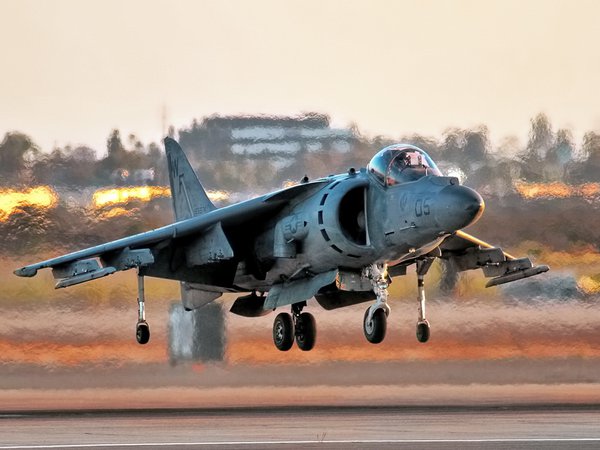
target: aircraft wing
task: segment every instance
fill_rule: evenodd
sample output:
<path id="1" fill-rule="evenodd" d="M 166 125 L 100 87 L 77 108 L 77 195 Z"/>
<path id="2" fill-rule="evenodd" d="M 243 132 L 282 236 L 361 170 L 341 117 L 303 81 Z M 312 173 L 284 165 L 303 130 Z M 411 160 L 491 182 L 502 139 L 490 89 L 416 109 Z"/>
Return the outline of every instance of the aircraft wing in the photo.
<path id="1" fill-rule="evenodd" d="M 20 277 L 34 277 L 39 269 L 52 268 L 54 277 L 58 280 L 56 288 L 67 287 L 109 275 L 117 271 L 153 265 L 154 261 L 153 248 L 183 237 L 207 234 L 219 227 L 217 231 L 221 236 L 223 230 L 218 226 L 242 226 L 246 221 L 267 216 L 278 210 L 292 199 L 304 194 L 321 188 L 328 180 L 318 180 L 313 182 L 298 185 L 233 205 L 221 208 L 150 231 L 134 235 L 19 268 L 13 272 Z"/>
<path id="2" fill-rule="evenodd" d="M 534 266 L 529 258 L 517 258 L 505 252 L 500 248 L 487 243 L 462 231 L 458 231 L 446 238 L 440 247 L 442 254 L 442 258 L 454 262 L 458 271 L 477 269 L 482 269 L 486 277 L 493 278 L 486 284 L 486 288 L 533 276 L 550 270 L 547 265 Z"/>

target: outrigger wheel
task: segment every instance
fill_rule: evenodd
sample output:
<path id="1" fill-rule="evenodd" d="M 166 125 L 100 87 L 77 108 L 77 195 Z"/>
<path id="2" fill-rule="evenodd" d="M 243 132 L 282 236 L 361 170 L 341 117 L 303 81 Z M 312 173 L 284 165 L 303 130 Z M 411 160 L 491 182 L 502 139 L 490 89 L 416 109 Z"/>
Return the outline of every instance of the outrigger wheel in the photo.
<path id="1" fill-rule="evenodd" d="M 294 326 L 290 313 L 280 313 L 275 318 L 273 326 L 273 338 L 275 346 L 281 351 L 288 351 L 292 347 L 294 340 Z"/>
<path id="2" fill-rule="evenodd" d="M 136 328 L 136 338 L 138 343 L 141 344 L 145 344 L 149 342 L 150 336 L 150 331 L 148 323 L 146 321 L 142 321 L 137 323 Z"/>
<path id="3" fill-rule="evenodd" d="M 430 327 L 429 322 L 426 320 L 417 323 L 416 333 L 417 339 L 420 343 L 425 343 L 429 340 L 430 336 Z"/>

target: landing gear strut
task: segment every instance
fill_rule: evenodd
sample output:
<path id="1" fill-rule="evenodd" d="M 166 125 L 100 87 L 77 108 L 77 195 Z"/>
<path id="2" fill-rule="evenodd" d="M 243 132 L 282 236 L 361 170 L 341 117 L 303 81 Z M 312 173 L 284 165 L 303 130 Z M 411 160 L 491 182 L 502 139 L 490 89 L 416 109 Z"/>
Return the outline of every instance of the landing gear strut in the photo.
<path id="1" fill-rule="evenodd" d="M 275 346 L 281 351 L 288 351 L 292 347 L 294 340 L 302 351 L 309 351 L 314 347 L 316 340 L 316 324 L 313 315 L 309 313 L 302 313 L 302 310 L 306 303 L 303 302 L 292 305 L 292 316 L 288 313 L 281 313 L 276 316 L 273 327 L 273 338 Z"/>
<path id="2" fill-rule="evenodd" d="M 145 319 L 145 304 L 144 281 L 144 277 L 140 275 L 138 270 L 138 320 L 136 326 L 136 339 L 139 344 L 145 344 L 149 342 L 150 336 L 150 329 L 148 324 Z"/>
<path id="3" fill-rule="evenodd" d="M 419 305 L 417 326 L 416 327 L 416 332 L 417 340 L 422 343 L 426 343 L 430 337 L 430 325 L 425 316 L 426 308 L 426 302 L 424 282 L 424 276 L 428 271 L 434 259 L 432 258 L 426 258 L 417 261 L 418 298 Z"/>
<path id="4" fill-rule="evenodd" d="M 369 279 L 373 287 L 373 290 L 377 297 L 376 302 L 367 309 L 364 316 L 363 324 L 363 328 L 366 339 L 370 342 L 374 344 L 382 342 L 385 336 L 387 327 L 387 317 L 390 312 L 390 308 L 387 303 L 388 291 L 388 277 L 386 265 L 373 264 L 363 269 L 362 276 Z"/>

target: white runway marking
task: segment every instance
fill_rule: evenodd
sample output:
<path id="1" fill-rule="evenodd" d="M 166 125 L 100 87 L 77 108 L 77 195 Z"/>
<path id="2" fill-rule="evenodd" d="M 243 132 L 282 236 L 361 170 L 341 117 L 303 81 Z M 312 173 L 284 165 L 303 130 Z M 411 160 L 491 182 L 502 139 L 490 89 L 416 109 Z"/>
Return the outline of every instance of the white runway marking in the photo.
<path id="1" fill-rule="evenodd" d="M 252 446 L 260 445 L 267 446 L 290 445 L 331 444 L 431 444 L 492 443 L 535 443 L 600 442 L 600 437 L 593 438 L 534 438 L 480 439 L 393 439 L 371 440 L 367 439 L 361 440 L 288 440 L 266 441 L 221 441 L 199 442 L 157 442 L 135 443 L 105 443 L 71 444 L 27 445 L 0 446 L 0 450 L 22 450 L 72 448 L 100 448 L 123 447 L 171 447 L 194 446 Z"/>

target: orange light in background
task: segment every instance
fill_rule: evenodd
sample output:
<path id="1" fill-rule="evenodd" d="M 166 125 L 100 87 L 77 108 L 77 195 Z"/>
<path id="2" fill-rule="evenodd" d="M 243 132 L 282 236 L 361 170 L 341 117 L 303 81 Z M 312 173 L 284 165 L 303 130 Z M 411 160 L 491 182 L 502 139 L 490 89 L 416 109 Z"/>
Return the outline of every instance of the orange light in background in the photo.
<path id="1" fill-rule="evenodd" d="M 228 192 L 219 190 L 217 191 L 207 191 L 207 195 L 211 201 L 216 201 L 216 202 L 229 200 L 228 199 L 230 198 L 230 194 Z"/>
<path id="2" fill-rule="evenodd" d="M 7 189 L 0 190 L 0 220 L 5 220 L 16 210 L 21 207 L 31 206 L 44 209 L 51 208 L 57 204 L 58 200 L 58 195 L 53 189 L 48 186 L 40 186 L 22 191 Z"/>
<path id="3" fill-rule="evenodd" d="M 136 201 L 147 202 L 155 198 L 166 197 L 171 197 L 170 187 L 158 186 L 139 186 L 137 187 L 131 187 L 104 189 L 97 190 L 93 195 L 92 204 L 94 208 L 101 208 L 109 206 L 126 204 L 132 201 Z M 223 201 L 229 199 L 230 195 L 224 191 L 208 191 L 207 194 L 212 201 Z"/>
<path id="4" fill-rule="evenodd" d="M 136 200 L 146 202 L 154 198 L 161 197 L 170 197 L 170 190 L 168 187 L 148 186 L 142 186 L 140 187 L 131 187 L 121 188 L 103 189 L 97 190 L 93 195 L 92 203 L 95 208 L 102 208 L 102 207 L 128 203 L 128 202 Z"/>
<path id="5" fill-rule="evenodd" d="M 525 199 L 546 198 L 563 198 L 576 197 L 593 198 L 600 195 L 600 183 L 588 183 L 580 185 L 569 185 L 560 182 L 544 183 L 530 183 L 520 182 L 515 184 L 516 191 Z"/>
<path id="6" fill-rule="evenodd" d="M 282 188 L 286 189 L 297 185 L 299 183 L 296 181 L 290 180 L 286 180 L 283 184 Z"/>
<path id="7" fill-rule="evenodd" d="M 596 295 L 600 293 L 600 276 L 588 276 L 586 275 L 579 278 L 577 282 L 578 287 L 586 294 L 591 295 Z"/>
<path id="8" fill-rule="evenodd" d="M 582 196 L 587 197 L 594 197 L 599 195 L 600 193 L 600 183 L 587 183 L 580 186 L 579 190 Z"/>
<path id="9" fill-rule="evenodd" d="M 105 210 L 100 211 L 100 217 L 103 219 L 109 219 L 124 216 L 131 217 L 138 213 L 139 213 L 139 208 L 132 208 L 128 209 L 121 207 L 113 207 Z"/>

